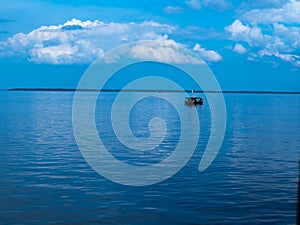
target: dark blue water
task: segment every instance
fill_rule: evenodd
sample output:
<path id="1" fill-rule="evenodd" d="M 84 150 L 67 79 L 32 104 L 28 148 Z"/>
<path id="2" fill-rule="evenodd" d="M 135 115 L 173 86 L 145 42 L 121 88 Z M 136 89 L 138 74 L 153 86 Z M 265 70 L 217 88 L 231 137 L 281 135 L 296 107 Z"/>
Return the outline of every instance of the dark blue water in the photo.
<path id="1" fill-rule="evenodd" d="M 296 211 L 298 162 L 300 154 L 300 95 L 252 94 L 225 94 L 227 113 L 227 127 L 224 141 L 220 153 L 210 167 L 202 173 L 197 170 L 210 133 L 210 112 L 207 104 L 197 109 L 201 125 L 201 136 L 194 155 L 184 168 L 170 179 L 154 185 L 142 187 L 133 187 L 116 184 L 98 175 L 84 160 L 76 144 L 72 127 L 72 105 L 74 93 L 70 92 L 8 92 L 2 91 L 0 97 L 0 224 L 296 224 Z M 132 110 L 131 125 L 136 136 L 149 136 L 145 121 L 154 116 L 164 116 L 168 123 L 168 135 L 162 148 L 145 157 L 140 154 L 128 156 L 128 152 L 118 152 L 119 145 L 108 133 L 112 129 L 101 130 L 105 144 L 112 145 L 112 155 L 128 163 L 137 165 L 141 160 L 145 163 L 157 163 L 160 157 L 167 157 L 177 143 L 180 123 L 178 116 L 169 104 L 150 99 L 143 105 L 151 105 L 151 110 L 140 111 L 136 108 Z M 97 124 L 101 126 L 107 122 L 107 110 L 104 105 L 108 106 L 115 93 L 105 93 L 107 102 L 97 109 L 99 114 Z M 186 111 L 188 118 L 190 111 L 188 107 Z"/>

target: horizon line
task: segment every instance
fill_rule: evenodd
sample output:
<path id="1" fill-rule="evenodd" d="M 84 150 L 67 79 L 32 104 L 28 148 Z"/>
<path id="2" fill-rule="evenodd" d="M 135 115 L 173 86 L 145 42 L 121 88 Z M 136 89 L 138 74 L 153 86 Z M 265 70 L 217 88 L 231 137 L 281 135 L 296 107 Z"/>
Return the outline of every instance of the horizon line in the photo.
<path id="1" fill-rule="evenodd" d="M 86 89 L 66 88 L 12 88 L 8 89 L 2 89 L 2 91 L 47 91 L 68 92 L 74 92 L 78 91 L 87 92 L 136 92 L 164 92 L 177 93 L 182 92 L 193 93 L 191 92 L 198 93 L 222 93 L 243 94 L 300 94 L 300 91 L 261 91 L 239 90 L 224 90 L 220 91 L 212 90 L 174 90 L 146 89 L 140 90 L 142 89 Z"/>

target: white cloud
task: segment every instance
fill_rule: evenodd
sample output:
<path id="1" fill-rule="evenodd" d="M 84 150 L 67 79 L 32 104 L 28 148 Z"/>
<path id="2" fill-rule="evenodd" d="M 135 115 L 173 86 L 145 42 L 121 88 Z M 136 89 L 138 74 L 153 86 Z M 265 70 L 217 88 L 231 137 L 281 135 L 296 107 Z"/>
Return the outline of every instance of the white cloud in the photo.
<path id="1" fill-rule="evenodd" d="M 276 7 L 251 10 L 242 14 L 230 25 L 224 28 L 230 34 L 229 39 L 234 41 L 245 42 L 249 45 L 252 53 L 252 57 L 263 58 L 269 59 L 271 60 L 275 58 L 291 63 L 294 65 L 299 66 L 299 62 L 300 34 L 300 1 L 291 0 L 284 2 L 276 3 Z"/>
<path id="2" fill-rule="evenodd" d="M 279 22 L 290 23 L 300 23 L 300 1 L 292 0 L 291 0 L 279 8 L 255 9 L 248 12 L 247 12 L 241 16 L 241 19 L 250 23 L 255 24 L 270 24 Z"/>
<path id="3" fill-rule="evenodd" d="M 233 51 L 239 54 L 243 54 L 247 53 L 247 49 L 242 45 L 240 44 L 236 44 L 233 49 Z"/>
<path id="4" fill-rule="evenodd" d="M 184 45 L 178 43 L 173 40 L 168 38 L 168 34 L 177 33 L 180 28 L 151 21 L 147 21 L 140 23 L 105 23 L 97 20 L 93 21 L 84 21 L 73 19 L 61 25 L 42 26 L 26 34 L 19 33 L 9 38 L 4 42 L 0 42 L 0 56 L 20 56 L 26 58 L 30 61 L 37 63 L 58 64 L 89 64 L 109 50 L 120 45 L 133 42 L 149 40 L 156 41 L 154 45 L 147 42 L 135 46 L 130 52 L 130 57 L 147 60 L 156 60 L 168 63 L 204 63 L 200 60 L 182 53 L 178 50 Z M 197 44 L 194 49 L 204 60 L 216 62 L 222 59 L 220 55 L 214 51 L 202 48 Z M 105 61 L 110 62 L 116 59 L 108 57 Z"/>
<path id="5" fill-rule="evenodd" d="M 199 0 L 189 0 L 185 2 L 190 8 L 196 10 L 200 10 L 201 8 L 201 4 Z"/>
<path id="6" fill-rule="evenodd" d="M 299 66 L 300 31 L 299 23 L 300 25 L 300 1 L 293 0 L 283 1 L 282 0 L 272 1 L 250 1 L 248 2 L 255 5 L 257 9 L 250 10 L 238 16 L 238 19 L 224 29 L 229 33 L 229 39 L 235 41 L 244 42 L 248 44 L 250 48 L 249 59 L 254 60 L 263 58 L 267 61 L 273 62 L 275 58 L 288 62 L 296 66 Z M 264 7 L 258 7 L 257 3 Z M 236 47 L 234 50 L 239 51 Z"/>
<path id="7" fill-rule="evenodd" d="M 178 14 L 183 13 L 184 9 L 178 6 L 168 6 L 164 8 L 164 12 L 168 14 Z"/>
<path id="8" fill-rule="evenodd" d="M 271 51 L 267 49 L 264 49 L 258 52 L 258 57 L 262 57 L 260 58 L 267 57 L 275 57 L 280 59 L 286 62 L 292 63 L 294 65 L 298 67 L 300 67 L 300 56 L 295 54 L 286 54 L 280 53 L 276 51 Z"/>
<path id="9" fill-rule="evenodd" d="M 197 64 L 203 64 L 203 61 L 202 61 L 195 57 L 190 54 L 188 54 L 184 53 L 181 49 L 185 49 L 183 45 L 179 44 L 172 40 L 169 40 L 161 38 L 161 39 L 154 42 L 142 42 L 136 45 L 132 48 L 129 51 L 129 52 L 128 56 L 134 58 L 134 59 L 153 60 L 167 63 L 184 64 L 190 64 L 188 63 Z"/>
<path id="10" fill-rule="evenodd" d="M 298 26 L 299 27 L 288 26 L 288 27 L 282 24 L 275 23 L 273 26 L 274 28 L 273 32 L 274 36 L 283 40 L 286 44 L 286 48 L 290 47 L 289 51 L 294 51 L 292 50 L 296 49 L 300 48 L 300 27 Z"/>
<path id="11" fill-rule="evenodd" d="M 36 63 L 62 64 L 83 63 L 90 63 L 106 51 L 121 44 L 143 40 L 155 40 L 160 39 L 163 35 L 172 33 L 175 27 L 169 25 L 157 23 L 152 21 L 148 21 L 141 23 L 104 23 L 97 20 L 93 21 L 84 21 L 73 19 L 61 25 L 42 26 L 26 34 L 22 33 L 18 33 L 10 38 L 5 42 L 0 43 L 1 54 L 16 55 L 20 55 Z"/>
<path id="12" fill-rule="evenodd" d="M 297 54 L 293 54 L 300 46 L 300 27 L 287 27 L 282 24 L 275 23 L 273 26 L 272 34 L 263 34 L 262 30 L 256 25 L 243 24 L 240 20 L 236 20 L 230 25 L 226 27 L 225 26 L 225 30 L 230 33 L 229 39 L 236 41 L 248 43 L 252 51 L 257 53 L 253 53 L 251 59 L 254 57 L 261 58 L 266 58 L 271 59 L 275 57 L 283 61 L 291 63 L 294 65 L 299 65 L 299 59 Z M 232 51 L 243 54 L 247 53 L 247 50 L 240 44 L 236 44 Z"/>
<path id="13" fill-rule="evenodd" d="M 239 20 L 235 20 L 232 24 L 226 27 L 225 26 L 225 31 L 226 30 L 232 34 L 232 38 L 238 38 L 240 36 L 244 36 L 248 34 L 250 30 L 249 26 L 243 25 L 241 21 Z"/>
<path id="14" fill-rule="evenodd" d="M 222 60 L 222 56 L 218 53 L 212 50 L 206 50 L 206 49 L 201 47 L 201 45 L 197 43 L 194 47 L 193 49 L 200 57 L 201 58 L 206 61 L 215 62 L 221 61 Z"/>
<path id="15" fill-rule="evenodd" d="M 231 34 L 230 38 L 231 40 L 240 41 L 244 41 L 248 42 L 249 45 L 254 46 L 260 45 L 263 41 L 269 37 L 263 35 L 260 28 L 256 26 L 250 27 L 249 25 L 245 25 L 239 20 L 235 20 L 232 24 L 226 27 L 225 26 L 225 30 Z"/>
<path id="16" fill-rule="evenodd" d="M 204 61 L 211 62 L 217 62 L 223 59 L 217 52 L 211 50 L 207 50 L 201 46 L 197 43 L 194 47 L 192 52 L 186 51 L 186 46 L 169 39 L 165 36 L 166 37 L 162 37 L 158 40 L 147 42 L 149 41 L 139 42 L 134 44 L 133 46 L 129 45 L 126 51 L 120 52 L 116 55 L 105 55 L 102 58 L 106 64 L 113 63 L 117 60 L 124 58 L 129 58 L 141 60 L 157 61 L 166 63 L 175 64 L 204 64 Z"/>

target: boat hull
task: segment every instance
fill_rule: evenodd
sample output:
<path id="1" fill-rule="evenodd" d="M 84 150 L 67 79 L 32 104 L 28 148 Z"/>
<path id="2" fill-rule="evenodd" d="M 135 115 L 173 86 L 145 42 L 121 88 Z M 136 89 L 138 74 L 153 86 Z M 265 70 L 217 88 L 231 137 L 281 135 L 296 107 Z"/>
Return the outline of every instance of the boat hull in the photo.
<path id="1" fill-rule="evenodd" d="M 195 97 L 187 97 L 185 100 L 185 105 L 191 105 L 189 106 L 196 105 L 203 105 L 204 101 L 203 98 Z"/>

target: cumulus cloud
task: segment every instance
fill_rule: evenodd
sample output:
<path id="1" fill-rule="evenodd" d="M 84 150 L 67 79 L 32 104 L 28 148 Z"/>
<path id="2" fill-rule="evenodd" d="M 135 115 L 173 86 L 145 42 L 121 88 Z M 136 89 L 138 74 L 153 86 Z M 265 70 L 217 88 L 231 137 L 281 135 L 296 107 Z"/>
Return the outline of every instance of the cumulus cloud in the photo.
<path id="1" fill-rule="evenodd" d="M 206 61 L 215 62 L 221 61 L 222 60 L 222 56 L 218 53 L 212 50 L 206 50 L 206 49 L 201 47 L 201 45 L 197 43 L 194 47 L 193 49 L 200 57 L 201 58 Z"/>
<path id="2" fill-rule="evenodd" d="M 128 59 L 152 61 L 157 61 L 165 63 L 174 64 L 204 64 L 204 61 L 195 56 L 192 52 L 187 52 L 185 46 L 182 44 L 178 43 L 173 40 L 167 39 L 167 35 L 160 37 L 160 39 L 152 41 L 142 41 L 133 43 L 122 47 L 122 51 L 112 52 L 107 53 L 109 54 L 104 54 L 99 60 L 104 63 L 109 64 L 114 63 L 119 60 Z"/>
<path id="3" fill-rule="evenodd" d="M 231 38 L 233 39 L 237 39 L 246 37 L 250 30 L 250 27 L 247 26 L 242 24 L 243 23 L 239 20 L 235 20 L 232 24 L 226 27 L 225 26 L 225 30 L 231 33 Z"/>
<path id="4" fill-rule="evenodd" d="M 243 54 L 247 53 L 247 49 L 242 45 L 240 44 L 236 44 L 233 49 L 233 51 L 239 54 Z"/>
<path id="5" fill-rule="evenodd" d="M 247 43 L 250 47 L 253 53 L 251 58 L 255 57 L 260 58 L 277 58 L 283 61 L 291 63 L 299 67 L 299 60 L 298 56 L 296 52 L 299 52 L 300 44 L 300 30 L 299 26 L 287 25 L 278 22 L 274 23 L 268 25 L 267 29 L 261 29 L 260 26 L 264 28 L 265 25 L 261 25 L 256 23 L 251 24 L 246 21 L 242 21 L 237 19 L 230 25 L 225 27 L 225 29 L 229 35 L 229 39 L 235 41 L 243 42 Z M 233 51 L 239 53 L 241 49 L 236 45 Z M 285 5 L 282 7 L 286 7 Z"/>
<path id="6" fill-rule="evenodd" d="M 138 45 L 134 47 L 129 56 L 134 58 L 161 61 L 169 63 L 198 63 L 201 61 L 178 52 L 178 48 L 184 46 L 167 37 L 168 35 L 178 31 L 179 28 L 170 25 L 157 23 L 152 21 L 147 21 L 140 23 L 105 23 L 97 20 L 93 21 L 82 21 L 77 19 L 73 19 L 63 24 L 58 25 L 42 26 L 28 33 L 19 33 L 9 38 L 4 42 L 0 42 L 0 56 L 20 56 L 36 63 L 59 64 L 89 64 L 109 50 L 120 45 L 133 42 L 149 40 L 156 41 L 155 45 L 147 44 Z M 194 49 L 204 60 L 215 62 L 219 61 L 222 57 L 217 53 L 211 50 L 206 50 L 198 45 Z M 115 59 L 107 59 L 108 62 Z"/>
<path id="7" fill-rule="evenodd" d="M 104 23 L 97 20 L 93 21 L 84 21 L 73 19 L 61 25 L 42 26 L 26 34 L 22 33 L 18 33 L 10 38 L 5 42 L 0 43 L 0 47 L 2 54 L 15 55 L 21 55 L 36 63 L 62 64 L 83 63 L 90 63 L 106 51 L 121 44 L 142 40 L 156 40 L 165 34 L 172 33 L 175 27 L 169 25 L 157 23 L 152 21 L 148 21 L 141 23 Z"/>
<path id="8" fill-rule="evenodd" d="M 178 14 L 183 13 L 184 9 L 178 6 L 168 6 L 164 8 L 164 12 L 168 14 Z"/>
<path id="9" fill-rule="evenodd" d="M 300 47 L 300 27 L 286 26 L 282 24 L 275 23 L 274 25 L 273 23 L 273 29 L 274 27 L 273 33 L 276 37 L 286 43 L 285 48 L 286 49 L 288 49 L 288 51 L 292 51 L 295 49 L 299 49 Z"/>
<path id="10" fill-rule="evenodd" d="M 142 42 L 129 49 L 128 56 L 135 59 L 149 60 L 153 60 L 167 63 L 184 64 L 204 64 L 201 60 L 191 54 L 187 54 L 181 50 L 185 49 L 183 45 L 178 43 L 174 41 L 161 38 L 162 39 L 152 42 Z"/>
<path id="11" fill-rule="evenodd" d="M 225 30 L 231 34 L 230 38 L 231 40 L 240 41 L 247 41 L 250 46 L 262 44 L 260 43 L 263 42 L 266 37 L 263 35 L 260 28 L 256 26 L 250 27 L 249 25 L 245 25 L 239 20 L 235 20 L 232 24 L 226 27 L 225 26 Z"/>
<path id="12" fill-rule="evenodd" d="M 225 30 L 226 30 L 231 33 L 233 38 L 235 38 L 240 35 L 247 35 L 248 31 L 249 33 L 250 28 L 248 26 L 241 24 L 243 23 L 239 20 L 235 20 L 232 24 L 226 27 L 225 26 Z"/>
<path id="13" fill-rule="evenodd" d="M 185 2 L 190 8 L 196 10 L 200 10 L 201 8 L 201 4 L 199 0 L 189 0 Z"/>

